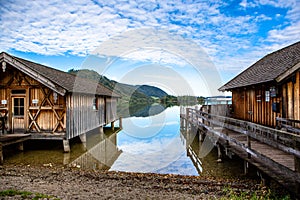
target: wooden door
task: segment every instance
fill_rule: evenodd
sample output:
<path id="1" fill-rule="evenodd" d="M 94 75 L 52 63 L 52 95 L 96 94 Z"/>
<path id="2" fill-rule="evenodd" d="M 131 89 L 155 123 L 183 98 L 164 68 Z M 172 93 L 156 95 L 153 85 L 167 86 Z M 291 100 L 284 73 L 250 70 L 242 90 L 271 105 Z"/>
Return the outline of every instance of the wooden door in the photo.
<path id="1" fill-rule="evenodd" d="M 12 100 L 12 123 L 13 133 L 24 133 L 25 131 L 25 119 L 24 121 L 25 113 L 25 98 L 23 97 L 13 97 Z"/>

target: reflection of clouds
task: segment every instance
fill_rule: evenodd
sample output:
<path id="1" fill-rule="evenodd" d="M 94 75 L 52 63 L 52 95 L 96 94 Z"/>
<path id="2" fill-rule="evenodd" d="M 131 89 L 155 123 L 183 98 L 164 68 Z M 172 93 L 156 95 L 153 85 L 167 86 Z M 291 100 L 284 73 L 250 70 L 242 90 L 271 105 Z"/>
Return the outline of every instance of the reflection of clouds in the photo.
<path id="1" fill-rule="evenodd" d="M 154 137 L 161 132 L 161 131 L 169 126 L 176 125 L 180 124 L 179 123 L 178 119 L 172 117 L 172 113 L 173 115 L 176 108 L 167 108 L 165 111 L 156 115 L 151 116 L 147 117 L 132 117 L 123 119 L 123 129 L 122 131 L 128 135 L 138 138 L 144 138 L 142 139 Z M 178 113 L 178 108 L 177 111 Z"/>
<path id="2" fill-rule="evenodd" d="M 185 153 L 185 147 L 182 143 L 179 137 L 174 138 L 153 139 L 152 141 L 138 141 L 133 143 L 129 143 L 119 146 L 119 147 L 123 152 L 118 159 L 112 166 L 110 170 L 116 171 L 147 172 L 163 172 L 162 168 L 168 169 L 168 167 L 171 163 L 173 166 L 173 172 L 178 173 L 187 174 L 183 171 L 192 171 L 193 166 L 189 163 L 191 162 L 188 158 L 183 156 Z"/>
<path id="3" fill-rule="evenodd" d="M 179 107 L 169 107 L 164 112 L 165 117 L 164 121 L 157 121 L 157 123 L 152 123 L 151 126 L 155 126 L 162 127 L 158 134 L 152 137 L 136 137 L 128 134 L 123 130 L 118 133 L 118 149 L 122 150 L 122 154 L 118 158 L 111 167 L 112 171 L 146 172 L 167 173 L 193 175 L 197 174 L 191 160 L 186 155 L 185 143 L 183 143 L 180 137 L 179 116 Z M 123 125 L 125 128 L 127 124 L 127 120 L 132 120 L 139 124 L 148 123 L 142 120 L 148 120 L 146 116 L 145 118 L 139 117 L 134 117 L 130 119 L 128 118 L 123 120 Z M 145 132 L 147 128 L 143 129 Z M 135 133 L 138 134 L 144 134 L 142 133 Z"/>
<path id="4" fill-rule="evenodd" d="M 183 153 L 177 160 L 171 163 L 167 166 L 158 170 L 154 172 L 156 173 L 167 174 L 172 174 L 189 175 L 198 175 L 198 173 L 193 164 L 191 160 L 187 158 L 185 153 Z"/>

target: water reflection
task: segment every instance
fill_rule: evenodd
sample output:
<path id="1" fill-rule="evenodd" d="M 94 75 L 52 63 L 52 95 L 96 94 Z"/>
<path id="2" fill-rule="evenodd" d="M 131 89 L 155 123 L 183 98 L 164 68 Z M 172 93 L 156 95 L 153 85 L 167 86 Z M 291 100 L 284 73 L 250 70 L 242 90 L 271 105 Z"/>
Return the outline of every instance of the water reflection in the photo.
<path id="1" fill-rule="evenodd" d="M 180 136 L 180 126 L 179 107 L 176 106 L 167 108 L 164 112 L 154 115 L 150 117 L 138 118 L 135 117 L 124 119 L 123 124 L 123 130 L 118 135 L 118 148 L 122 149 L 123 152 L 113 165 L 110 170 L 119 171 L 138 172 L 171 173 L 189 175 L 197 175 L 198 173 L 190 159 L 187 157 L 186 152 L 185 140 Z"/>
<path id="2" fill-rule="evenodd" d="M 117 148 L 117 132 L 115 132 L 111 134 L 103 134 L 91 133 L 90 137 L 87 137 L 87 140 L 85 145 L 87 149 L 87 151 L 71 162 L 70 162 L 69 166 L 74 167 L 81 167 L 79 168 L 98 170 L 105 169 L 109 169 L 122 152 L 122 151 Z"/>
<path id="3" fill-rule="evenodd" d="M 180 130 L 180 110 L 178 106 L 168 108 L 161 112 L 151 117 L 132 117 L 123 119 L 123 125 L 124 129 L 117 133 L 106 130 L 104 134 L 96 130 L 88 134 L 86 144 L 83 144 L 77 141 L 72 141 L 70 154 L 62 153 L 61 145 L 61 141 L 54 145 L 51 142 L 51 147 L 47 147 L 28 150 L 33 144 L 25 144 L 25 152 L 7 154 L 3 164 L 11 164 L 42 165 L 46 166 L 50 163 L 56 166 L 65 166 L 78 167 L 86 169 L 119 171 L 136 172 L 167 173 L 187 175 L 205 175 L 225 177 L 234 177 L 243 173 L 243 164 L 238 160 L 225 161 L 222 163 L 216 163 L 217 153 L 215 149 L 210 152 L 206 157 L 199 159 L 201 144 L 199 141 L 199 136 L 195 133 L 188 133 Z"/>

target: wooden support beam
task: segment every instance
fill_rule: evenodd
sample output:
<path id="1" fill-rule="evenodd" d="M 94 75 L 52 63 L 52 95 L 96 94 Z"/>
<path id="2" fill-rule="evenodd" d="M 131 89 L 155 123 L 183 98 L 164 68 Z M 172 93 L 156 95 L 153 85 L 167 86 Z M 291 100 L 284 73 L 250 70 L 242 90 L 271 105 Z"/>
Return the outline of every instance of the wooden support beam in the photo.
<path id="1" fill-rule="evenodd" d="M 23 142 L 19 142 L 21 143 L 18 143 L 18 150 L 23 151 L 24 151 L 24 146 Z"/>
<path id="2" fill-rule="evenodd" d="M 247 145 L 250 150 L 251 148 L 251 139 L 249 135 L 247 135 Z M 251 154 L 249 152 L 248 154 L 248 158 L 251 158 Z"/>
<path id="3" fill-rule="evenodd" d="M 249 171 L 249 162 L 245 160 L 244 161 L 244 175 L 248 175 Z"/>
<path id="4" fill-rule="evenodd" d="M 114 130 L 115 129 L 114 122 L 111 122 L 111 128 L 114 132 Z"/>
<path id="5" fill-rule="evenodd" d="M 87 139 L 86 141 L 86 133 L 84 133 L 80 135 L 79 136 L 82 143 L 86 143 Z"/>
<path id="6" fill-rule="evenodd" d="M 64 139 L 63 141 L 63 145 L 64 151 L 65 153 L 69 153 L 70 152 L 70 148 L 69 141 L 68 139 Z"/>
<path id="7" fill-rule="evenodd" d="M 219 163 L 222 162 L 222 151 L 221 146 L 218 142 L 217 144 L 218 156 L 217 162 Z"/>
<path id="8" fill-rule="evenodd" d="M 295 164 L 295 171 L 300 173 L 300 158 L 296 156 L 294 156 Z M 295 142 L 295 149 L 299 151 L 300 151 L 300 142 L 296 141 Z"/>
<path id="9" fill-rule="evenodd" d="M 99 129 L 99 133 L 101 134 L 105 133 L 104 132 L 103 126 L 100 126 Z"/>
<path id="10" fill-rule="evenodd" d="M 119 120 L 119 128 L 122 129 L 123 129 L 122 117 L 120 117 Z"/>

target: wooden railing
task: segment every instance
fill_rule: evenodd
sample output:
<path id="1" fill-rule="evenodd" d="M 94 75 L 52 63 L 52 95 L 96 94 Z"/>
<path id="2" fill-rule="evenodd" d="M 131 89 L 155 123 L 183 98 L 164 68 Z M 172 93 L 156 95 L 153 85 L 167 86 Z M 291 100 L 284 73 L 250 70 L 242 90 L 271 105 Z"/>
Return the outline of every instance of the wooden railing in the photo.
<path id="1" fill-rule="evenodd" d="M 276 124 L 279 129 L 285 128 L 287 131 L 300 135 L 300 129 L 296 127 L 300 127 L 300 120 L 289 119 L 277 117 L 276 120 Z"/>
<path id="2" fill-rule="evenodd" d="M 235 131 L 242 134 L 246 135 L 248 137 L 248 141 L 249 151 L 253 151 L 250 149 L 251 143 L 251 139 L 254 139 L 269 145 L 293 155 L 300 158 L 300 136 L 296 134 L 287 132 L 286 131 L 278 130 L 257 124 L 232 118 L 221 116 L 215 115 L 197 110 L 189 108 L 187 108 L 186 115 L 187 119 L 191 122 L 198 125 L 204 125 L 208 128 L 220 127 Z M 230 140 L 235 140 L 230 138 L 226 138 Z M 238 141 L 233 141 L 234 143 L 238 143 Z M 223 137 L 227 137 L 224 134 Z"/>

